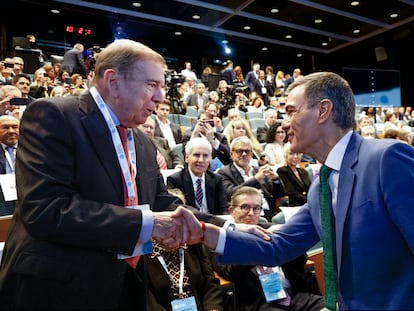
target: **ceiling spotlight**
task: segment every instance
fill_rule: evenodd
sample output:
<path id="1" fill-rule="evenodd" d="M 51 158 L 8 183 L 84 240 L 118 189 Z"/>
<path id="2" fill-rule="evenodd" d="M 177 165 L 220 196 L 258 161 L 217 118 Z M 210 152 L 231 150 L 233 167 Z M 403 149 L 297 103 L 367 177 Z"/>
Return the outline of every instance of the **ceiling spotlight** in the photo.
<path id="1" fill-rule="evenodd" d="M 398 16 L 398 14 L 396 13 L 394 13 L 390 15 L 390 18 L 397 18 Z"/>
<path id="2" fill-rule="evenodd" d="M 300 53 L 299 52 L 296 56 L 299 58 L 301 58 L 303 55 Z"/>
<path id="3" fill-rule="evenodd" d="M 359 1 L 352 1 L 351 4 L 351 6 L 358 6 L 360 4 Z"/>
<path id="4" fill-rule="evenodd" d="M 262 47 L 262 48 L 263 51 L 267 51 L 269 49 L 266 47 Z"/>
<path id="5" fill-rule="evenodd" d="M 356 34 L 360 33 L 360 29 L 355 29 L 354 28 L 353 33 Z"/>
<path id="6" fill-rule="evenodd" d="M 221 43 L 224 44 L 228 44 L 228 40 L 222 40 Z"/>
<path id="7" fill-rule="evenodd" d="M 250 30 L 251 28 L 251 27 L 247 25 L 242 28 L 245 30 Z"/>
<path id="8" fill-rule="evenodd" d="M 292 39 L 292 35 L 286 35 L 285 38 L 288 39 Z"/>
<path id="9" fill-rule="evenodd" d="M 319 24 L 323 22 L 323 20 L 319 18 L 317 19 L 315 19 L 314 22 L 315 24 Z"/>
<path id="10" fill-rule="evenodd" d="M 140 7 L 143 5 L 139 2 L 134 2 L 133 1 L 132 6 L 136 7 Z"/>
<path id="11" fill-rule="evenodd" d="M 174 34 L 177 36 L 181 36 L 182 34 L 182 32 L 178 31 L 177 30 Z"/>
<path id="12" fill-rule="evenodd" d="M 271 14 L 272 12 L 274 14 L 279 12 L 279 9 L 275 8 L 272 8 L 271 10 Z"/>
<path id="13" fill-rule="evenodd" d="M 325 46 L 329 45 L 328 44 L 327 42 L 324 42 L 320 45 Z"/>
<path id="14" fill-rule="evenodd" d="M 51 9 L 51 11 L 50 12 L 54 14 L 58 14 L 61 12 L 57 9 Z"/>
<path id="15" fill-rule="evenodd" d="M 201 18 L 200 15 L 195 14 L 195 15 L 192 16 L 193 19 L 198 20 Z"/>

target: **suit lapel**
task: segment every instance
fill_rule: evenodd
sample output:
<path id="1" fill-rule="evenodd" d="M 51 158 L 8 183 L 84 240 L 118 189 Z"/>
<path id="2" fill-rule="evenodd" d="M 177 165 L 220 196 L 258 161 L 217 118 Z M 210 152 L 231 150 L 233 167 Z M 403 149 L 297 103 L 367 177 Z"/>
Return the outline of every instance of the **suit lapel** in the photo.
<path id="1" fill-rule="evenodd" d="M 89 138 L 90 143 L 96 151 L 96 155 L 112 183 L 114 188 L 118 194 L 121 203 L 123 200 L 123 183 L 121 175 L 121 169 L 118 162 L 115 150 L 106 122 L 91 96 L 87 93 L 79 96 L 79 104 L 80 110 L 84 112 L 85 116 L 81 119 L 81 123 L 83 124 L 86 134 Z M 114 167 L 114 163 L 116 163 L 116 167 Z"/>
<path id="2" fill-rule="evenodd" d="M 343 233 L 346 216 L 348 212 L 352 195 L 352 191 L 355 181 L 355 174 L 353 168 L 358 160 L 358 151 L 363 139 L 357 133 L 353 133 L 348 145 L 341 165 L 338 186 L 339 192 L 338 190 L 335 222 L 336 238 L 337 260 L 337 266 L 340 267 L 341 265 L 342 249 Z M 338 268 L 338 277 L 340 272 Z"/>

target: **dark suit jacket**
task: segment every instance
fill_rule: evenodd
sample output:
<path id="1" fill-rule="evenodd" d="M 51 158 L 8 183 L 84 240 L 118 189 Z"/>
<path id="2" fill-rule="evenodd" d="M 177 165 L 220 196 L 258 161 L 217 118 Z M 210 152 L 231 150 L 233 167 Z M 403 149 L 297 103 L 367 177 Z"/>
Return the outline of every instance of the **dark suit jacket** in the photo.
<path id="1" fill-rule="evenodd" d="M 220 282 L 214 275 L 213 267 L 210 261 L 208 250 L 198 243 L 197 245 L 190 245 L 184 252 L 184 262 L 187 273 L 191 283 L 191 287 L 199 310 L 223 310 L 222 304 L 223 304 Z M 148 300 L 148 310 L 157 311 L 167 311 L 171 310 L 171 301 L 174 300 L 170 289 L 171 285 L 169 277 L 156 257 L 152 258 L 147 254 L 148 259 L 147 271 L 149 299 Z"/>
<path id="2" fill-rule="evenodd" d="M 183 136 L 181 130 L 180 125 L 170 122 L 170 127 L 171 129 L 176 143 L 178 144 L 183 142 Z M 154 135 L 158 137 L 162 137 L 165 138 L 161 130 L 157 119 L 155 119 L 155 126 Z"/>
<path id="3" fill-rule="evenodd" d="M 284 166 L 279 168 L 278 168 L 277 172 L 282 180 L 284 185 L 286 195 L 289 197 L 289 206 L 299 206 L 305 204 L 307 201 L 307 193 L 309 189 L 311 183 L 308 172 L 302 168 L 298 168 L 298 172 L 301 179 L 300 182 L 289 166 Z"/>
<path id="4" fill-rule="evenodd" d="M 339 173 L 338 190 L 335 223 L 337 277 L 339 286 L 337 288 L 339 308 L 353 310 L 414 310 L 413 294 L 414 274 L 414 218 L 412 186 L 414 179 L 414 147 L 393 139 L 365 139 L 353 132 L 345 152 Z M 270 242 L 251 235 L 238 232 L 227 232 L 226 245 L 223 255 L 218 257 L 221 263 L 256 264 L 271 266 L 278 265 L 294 258 L 310 248 L 321 239 L 322 231 L 320 219 L 319 188 L 319 178 L 312 182 L 308 195 L 308 202 L 279 229 Z"/>
<path id="5" fill-rule="evenodd" d="M 269 206 L 270 210 L 264 210 L 265 218 L 269 220 L 280 210 L 276 206 L 276 201 L 277 197 L 274 196 L 273 189 L 273 184 L 270 182 L 264 183 L 260 183 L 254 176 L 245 181 L 240 173 L 233 163 L 232 163 L 219 169 L 217 172 L 222 178 L 223 185 L 227 196 L 227 200 L 230 201 L 231 195 L 239 188 L 243 186 L 249 186 L 253 187 L 257 189 L 261 189 L 267 202 Z M 253 167 L 253 172 L 255 175 L 258 171 L 258 169 Z"/>
<path id="6" fill-rule="evenodd" d="M 262 84 L 261 84 L 259 79 L 256 79 L 254 82 L 254 91 L 256 91 L 258 95 L 260 95 L 262 98 L 266 107 L 267 106 L 269 105 L 269 97 L 273 96 L 274 90 L 274 89 L 271 83 L 265 79 L 264 82 L 264 88 L 266 88 L 266 92 L 264 94 L 262 91 Z"/>
<path id="7" fill-rule="evenodd" d="M 84 59 L 83 53 L 78 50 L 74 48 L 73 48 L 65 52 L 62 62 L 62 71 L 68 71 L 71 75 L 76 73 L 81 74 L 84 78 L 86 75 L 86 67 Z"/>
<path id="8" fill-rule="evenodd" d="M 245 83 L 249 88 L 251 93 L 253 90 L 254 92 L 255 82 L 257 79 L 255 74 L 254 71 L 249 71 L 246 75 L 245 79 Z"/>
<path id="9" fill-rule="evenodd" d="M 5 201 L 3 191 L 0 191 L 0 216 L 8 215 L 12 215 L 14 213 L 16 204 L 16 200 L 10 201 Z M 0 174 L 6 174 L 6 161 L 5 152 L 4 148 L 0 145 Z"/>
<path id="10" fill-rule="evenodd" d="M 188 106 L 194 106 L 198 107 L 198 99 L 199 95 L 197 93 L 193 93 L 188 96 L 186 101 Z M 209 102 L 208 96 L 204 95 L 203 96 L 203 106 Z"/>
<path id="11" fill-rule="evenodd" d="M 228 205 L 222 179 L 219 175 L 208 170 L 205 174 L 205 188 L 206 190 L 204 194 L 206 197 L 208 208 L 211 214 L 219 215 L 223 215 L 228 214 Z M 195 196 L 193 184 L 189 170 L 187 166 L 186 168 L 167 177 L 167 188 L 178 188 L 184 193 L 187 204 L 192 206 L 196 206 L 195 200 Z"/>
<path id="12" fill-rule="evenodd" d="M 141 228 L 141 211 L 124 208 L 123 183 L 115 150 L 105 120 L 89 93 L 85 92 L 80 96 L 59 97 L 38 100 L 28 105 L 22 118 L 16 164 L 16 175 L 19 200 L 9 230 L 0 270 L 0 309 L 63 309 L 113 309 L 118 307 L 126 269 L 125 261 L 117 259 L 117 254 L 132 254 Z M 148 203 L 152 206 L 157 194 L 168 194 L 156 161 L 156 147 L 140 130 L 134 130 L 137 159 L 137 185 L 140 204 Z M 145 307 L 145 286 L 140 282 L 137 294 Z"/>
<path id="13" fill-rule="evenodd" d="M 162 137 L 157 137 L 155 136 L 152 140 L 166 161 L 168 169 L 172 169 L 176 167 L 174 166 L 181 165 L 185 166 L 184 165 L 180 158 L 174 151 L 170 149 L 167 139 L 166 139 Z"/>
<path id="14" fill-rule="evenodd" d="M 216 139 L 220 142 L 217 150 L 213 148 L 212 153 L 212 159 L 216 158 L 216 157 L 225 165 L 229 164 L 231 162 L 230 151 L 230 147 L 227 139 L 225 135 L 221 133 L 215 132 L 214 135 Z M 186 144 L 191 138 L 192 133 L 190 132 L 189 132 L 184 135 L 183 140 L 183 151 L 185 155 L 185 148 Z"/>

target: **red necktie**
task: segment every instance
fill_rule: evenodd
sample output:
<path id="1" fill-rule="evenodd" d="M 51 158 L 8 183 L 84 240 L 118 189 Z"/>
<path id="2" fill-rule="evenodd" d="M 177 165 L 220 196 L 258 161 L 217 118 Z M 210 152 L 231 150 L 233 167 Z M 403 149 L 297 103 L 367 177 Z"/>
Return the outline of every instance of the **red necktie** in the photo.
<path id="1" fill-rule="evenodd" d="M 138 205 L 138 195 L 136 182 L 132 167 L 128 150 L 127 142 L 128 134 L 128 128 L 120 125 L 117 128 L 122 144 L 124 151 L 128 164 L 134 188 L 134 191 L 135 195 L 133 199 L 133 205 Z M 128 264 L 133 268 L 135 269 L 137 265 L 140 258 L 140 256 L 135 256 L 137 257 L 132 257 L 125 259 Z M 130 200 L 128 196 L 128 193 L 125 180 L 123 184 L 124 188 L 124 202 L 125 206 L 129 206 L 131 201 Z"/>
<path id="2" fill-rule="evenodd" d="M 168 168 L 165 159 L 162 154 L 161 154 L 159 150 L 157 150 L 157 160 L 160 170 L 166 170 Z"/>

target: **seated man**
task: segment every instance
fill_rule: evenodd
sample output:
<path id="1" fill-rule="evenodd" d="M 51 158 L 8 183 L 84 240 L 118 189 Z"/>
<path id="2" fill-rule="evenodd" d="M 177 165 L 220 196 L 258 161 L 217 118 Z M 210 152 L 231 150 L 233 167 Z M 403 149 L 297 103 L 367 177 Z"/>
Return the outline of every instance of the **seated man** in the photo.
<path id="1" fill-rule="evenodd" d="M 202 212 L 217 215 L 224 214 L 228 214 L 228 206 L 226 196 L 221 177 L 215 173 L 208 170 L 211 158 L 212 149 L 211 144 L 204 138 L 196 137 L 189 140 L 185 148 L 185 162 L 188 164 L 186 168 L 167 177 L 167 185 L 168 189 L 175 188 L 179 189 L 184 193 L 187 204 L 197 208 Z"/>
<path id="2" fill-rule="evenodd" d="M 159 162 L 160 169 L 180 169 L 184 168 L 184 165 L 180 158 L 170 147 L 166 138 L 154 136 L 155 121 L 150 115 L 144 124 L 139 125 L 139 129 L 151 139 L 155 145 L 160 155 L 157 156 L 158 164 Z"/>
<path id="3" fill-rule="evenodd" d="M 303 255 L 294 260 L 287 263 L 281 267 L 248 266 L 244 265 L 222 265 L 216 264 L 214 257 L 211 257 L 216 272 L 222 277 L 234 283 L 235 287 L 236 303 L 237 310 L 255 310 L 278 311 L 286 310 L 295 311 L 318 311 L 324 309 L 324 300 L 322 296 L 310 293 L 304 278 L 304 265 L 307 257 Z M 234 219 L 235 223 L 258 224 L 261 210 L 262 195 L 259 190 L 249 186 L 245 186 L 236 190 L 232 196 L 229 207 L 229 211 Z"/>
<path id="4" fill-rule="evenodd" d="M 182 143 L 182 135 L 181 128 L 179 124 L 175 124 L 169 121 L 168 116 L 171 110 L 171 103 L 167 98 L 163 102 L 157 103 L 155 111 L 156 115 L 156 123 L 154 135 L 158 137 L 162 137 L 167 139 L 171 148 L 177 144 Z"/>
<path id="5" fill-rule="evenodd" d="M 222 176 L 224 186 L 228 200 L 230 199 L 235 190 L 243 186 L 250 186 L 261 190 L 264 195 L 263 210 L 265 218 L 270 221 L 273 216 L 279 212 L 278 200 L 277 199 L 284 196 L 284 188 L 278 176 L 268 164 L 266 164 L 257 168 L 250 165 L 253 156 L 253 152 L 251 140 L 246 136 L 235 137 L 230 146 L 230 155 L 233 162 L 219 169 L 216 173 Z"/>

